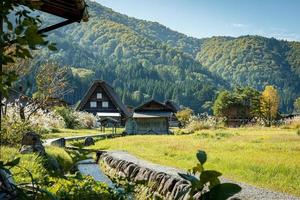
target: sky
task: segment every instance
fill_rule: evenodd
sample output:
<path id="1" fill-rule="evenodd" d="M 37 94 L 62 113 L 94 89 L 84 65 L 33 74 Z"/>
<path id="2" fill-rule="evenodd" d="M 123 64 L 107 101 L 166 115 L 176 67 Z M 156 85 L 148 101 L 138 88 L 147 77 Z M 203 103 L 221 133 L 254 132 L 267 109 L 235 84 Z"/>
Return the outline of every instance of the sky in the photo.
<path id="1" fill-rule="evenodd" d="M 300 0 L 95 0 L 99 3 L 123 14 L 136 18 L 158 22 L 176 31 L 195 37 L 199 38 L 215 36 L 232 36 L 236 37 L 242 35 L 258 35 L 280 39 L 300 41 Z"/>

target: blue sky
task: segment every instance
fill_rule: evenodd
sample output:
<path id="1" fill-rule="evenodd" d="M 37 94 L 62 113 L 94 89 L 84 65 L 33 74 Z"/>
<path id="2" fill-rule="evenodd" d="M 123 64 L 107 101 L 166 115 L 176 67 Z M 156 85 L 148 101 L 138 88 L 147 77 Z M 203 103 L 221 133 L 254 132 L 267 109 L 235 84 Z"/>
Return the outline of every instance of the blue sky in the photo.
<path id="1" fill-rule="evenodd" d="M 269 37 L 274 37 L 279 39 L 294 40 L 300 41 L 300 0 L 95 0 L 103 5 L 111 8 L 116 11 L 132 17 L 158 22 L 172 29 L 186 34 L 198 38 L 216 36 L 223 36 L 258 35 Z"/>

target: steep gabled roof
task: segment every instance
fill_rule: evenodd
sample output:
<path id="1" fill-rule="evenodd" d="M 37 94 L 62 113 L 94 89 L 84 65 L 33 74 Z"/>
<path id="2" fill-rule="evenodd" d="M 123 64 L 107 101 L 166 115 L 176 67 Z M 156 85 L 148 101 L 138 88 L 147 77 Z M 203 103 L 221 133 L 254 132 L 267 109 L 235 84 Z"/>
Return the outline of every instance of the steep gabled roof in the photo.
<path id="1" fill-rule="evenodd" d="M 88 90 L 79 104 L 76 109 L 78 110 L 82 110 L 85 105 L 88 101 L 90 97 L 98 86 L 102 87 L 102 88 L 109 98 L 113 103 L 125 116 L 126 117 L 130 117 L 130 113 L 117 94 L 111 86 L 104 81 L 102 80 L 95 80 Z"/>
<path id="2" fill-rule="evenodd" d="M 167 105 L 158 101 L 152 99 L 152 100 L 149 101 L 139 106 L 134 109 L 134 112 L 144 111 L 147 110 L 151 111 L 152 109 L 148 109 L 147 106 L 152 105 L 150 104 L 156 105 L 160 107 L 159 109 L 154 109 L 154 110 L 161 111 L 159 110 L 164 111 L 171 112 L 173 111 L 172 108 L 171 108 Z"/>

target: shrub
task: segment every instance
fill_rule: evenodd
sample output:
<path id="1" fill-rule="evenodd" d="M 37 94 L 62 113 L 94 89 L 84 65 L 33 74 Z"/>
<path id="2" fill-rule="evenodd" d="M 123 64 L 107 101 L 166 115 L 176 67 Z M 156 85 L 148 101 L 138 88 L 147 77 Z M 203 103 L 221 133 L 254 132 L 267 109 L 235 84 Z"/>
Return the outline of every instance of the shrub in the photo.
<path id="1" fill-rule="evenodd" d="M 2 128 L 1 132 L 2 136 L 2 143 L 3 145 L 16 146 L 20 145 L 21 143 L 22 138 L 24 134 L 30 131 L 34 131 L 39 134 L 44 133 L 45 133 L 45 129 L 42 128 L 38 126 L 33 126 L 28 122 L 16 121 L 7 117 L 5 117 L 5 118 L 1 120 Z"/>
<path id="2" fill-rule="evenodd" d="M 299 137 L 300 135 L 300 129 L 298 129 L 296 133 Z"/>
<path id="3" fill-rule="evenodd" d="M 25 121 L 29 123 L 33 126 L 44 127 L 42 128 L 49 131 L 53 128 L 63 128 L 65 125 L 64 121 L 62 117 L 56 113 L 50 110 L 46 110 L 38 109 L 29 116 L 31 117 L 28 116 L 31 110 L 34 110 L 35 108 L 29 106 L 25 107 L 25 111 L 27 117 Z M 19 111 L 20 113 L 19 108 L 15 103 L 11 103 L 6 106 L 6 111 L 4 116 L 12 121 L 24 121 L 20 118 Z"/>
<path id="4" fill-rule="evenodd" d="M 89 177 L 80 177 L 64 179 L 59 179 L 55 180 L 55 184 L 49 188 L 49 191 L 56 195 L 57 198 L 61 200 L 69 200 L 90 199 L 99 199 L 108 200 L 117 199 L 116 195 L 109 188 L 106 184 L 99 182 L 95 181 L 93 178 L 88 176 Z"/>
<path id="5" fill-rule="evenodd" d="M 79 122 L 74 114 L 74 111 L 72 109 L 65 107 L 55 107 L 55 109 L 54 109 L 56 113 L 62 117 L 65 123 L 66 128 L 70 128 L 73 129 L 78 127 L 79 126 Z"/>
<path id="6" fill-rule="evenodd" d="M 177 112 L 176 115 L 177 118 L 183 127 L 184 126 L 187 124 L 191 117 L 193 112 L 194 111 L 189 108 L 186 108 L 182 110 Z"/>
<path id="7" fill-rule="evenodd" d="M 74 129 L 77 128 L 86 128 L 91 129 L 95 127 L 96 125 L 96 121 L 97 121 L 96 117 L 92 114 L 91 113 L 75 111 L 69 108 L 65 107 L 56 107 L 55 110 L 55 112 L 61 116 L 64 120 L 67 129 L 68 128 Z"/>
<path id="8" fill-rule="evenodd" d="M 216 118 L 211 116 L 205 115 L 201 115 L 197 116 L 192 116 L 190 119 L 189 123 L 187 124 L 186 128 L 188 131 L 189 132 L 193 132 L 201 130 L 215 128 L 219 126 L 219 123 Z"/>
<path id="9" fill-rule="evenodd" d="M 96 123 L 97 121 L 96 117 L 92 114 L 87 112 L 76 112 L 74 113 L 77 117 L 78 122 L 79 120 L 79 128 L 84 128 L 91 129 L 96 127 Z"/>

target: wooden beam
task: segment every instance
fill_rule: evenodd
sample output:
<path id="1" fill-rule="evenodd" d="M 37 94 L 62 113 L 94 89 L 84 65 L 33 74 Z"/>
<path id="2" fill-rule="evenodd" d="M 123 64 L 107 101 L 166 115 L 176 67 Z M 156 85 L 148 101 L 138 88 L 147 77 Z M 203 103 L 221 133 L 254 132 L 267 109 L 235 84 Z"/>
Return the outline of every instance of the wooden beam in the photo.
<path id="1" fill-rule="evenodd" d="M 45 33 L 59 28 L 70 24 L 75 22 L 79 22 L 77 20 L 69 19 L 68 20 L 58 23 L 42 29 L 37 32 L 40 34 Z"/>

